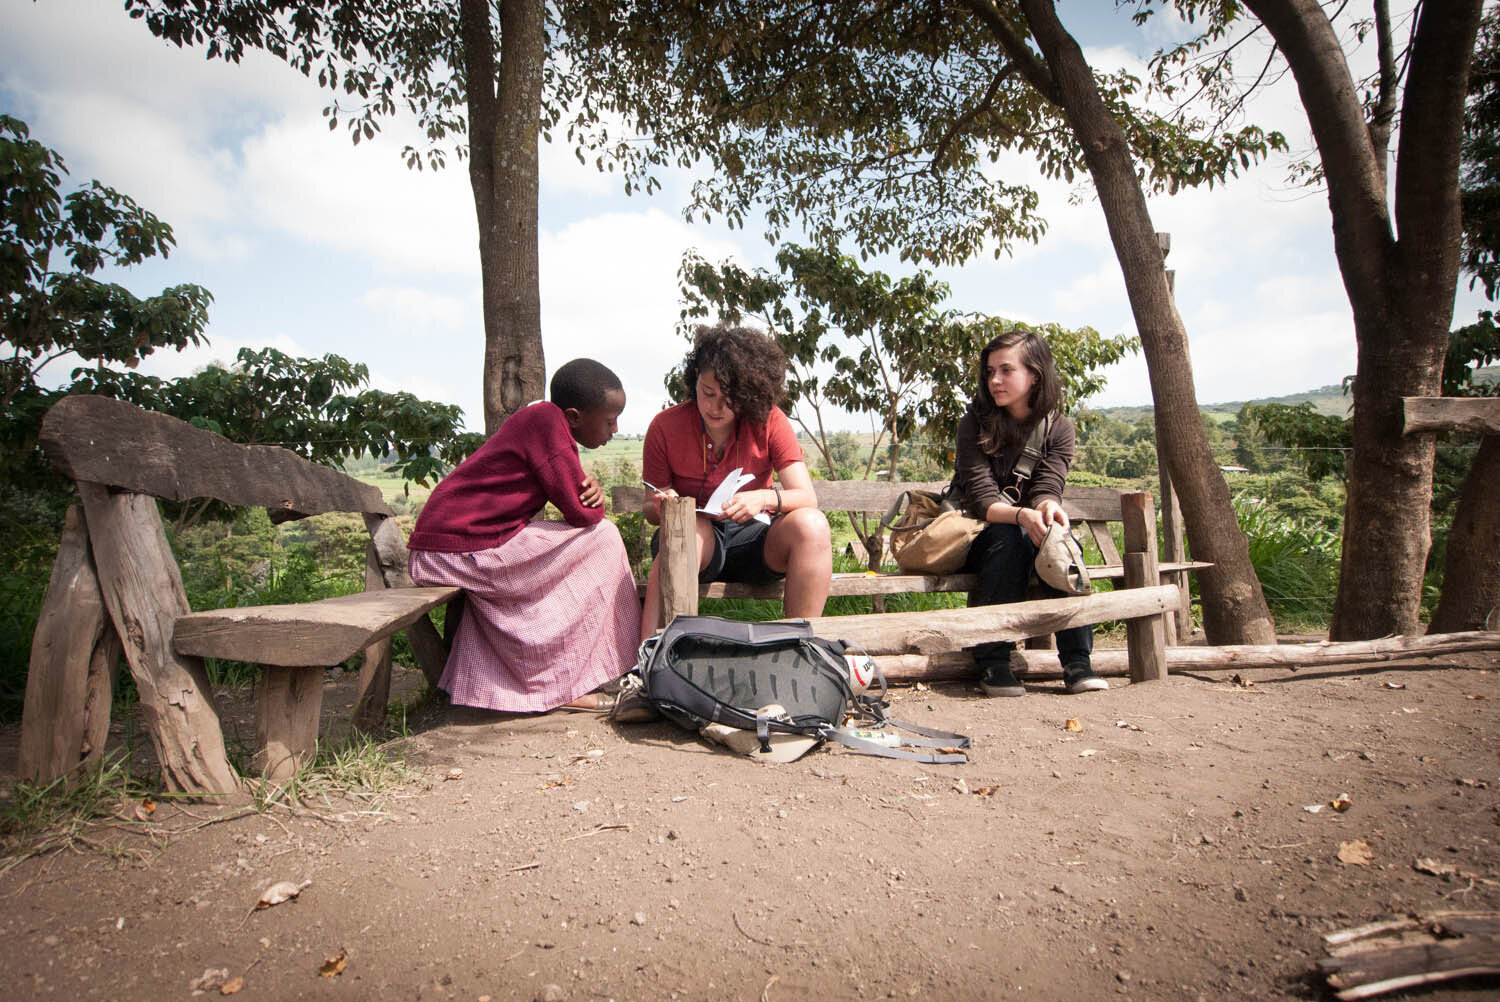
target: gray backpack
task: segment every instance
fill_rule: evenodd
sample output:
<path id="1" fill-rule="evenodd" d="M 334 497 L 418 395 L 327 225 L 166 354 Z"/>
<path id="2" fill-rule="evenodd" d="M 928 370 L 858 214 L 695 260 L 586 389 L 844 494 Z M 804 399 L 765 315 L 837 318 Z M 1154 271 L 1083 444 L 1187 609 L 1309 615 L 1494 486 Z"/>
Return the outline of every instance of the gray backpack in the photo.
<path id="1" fill-rule="evenodd" d="M 886 684 L 879 676 L 879 694 L 857 693 L 849 685 L 846 652 L 858 649 L 852 645 L 815 636 L 806 620 L 757 623 L 738 622 L 710 616 L 680 616 L 641 646 L 639 666 L 645 697 L 669 720 L 694 731 L 711 722 L 756 732 L 765 751 L 772 733 L 788 733 L 838 742 L 863 753 L 935 763 L 967 762 L 968 737 L 888 720 L 884 715 Z M 940 750 L 906 751 L 854 733 L 856 729 L 868 734 L 890 726 L 899 727 L 919 736 L 901 736 L 901 745 Z M 774 702 L 786 712 L 771 717 L 758 709 Z"/>

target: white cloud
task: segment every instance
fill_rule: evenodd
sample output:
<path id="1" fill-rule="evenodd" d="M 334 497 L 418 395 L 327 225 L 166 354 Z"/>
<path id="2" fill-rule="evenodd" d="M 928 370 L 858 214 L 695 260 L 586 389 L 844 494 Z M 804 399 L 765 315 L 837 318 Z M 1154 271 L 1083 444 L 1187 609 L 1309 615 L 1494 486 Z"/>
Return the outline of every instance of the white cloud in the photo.
<path id="1" fill-rule="evenodd" d="M 712 262 L 740 256 L 735 245 L 679 221 L 656 209 L 638 213 L 609 213 L 571 224 L 554 233 L 543 233 L 540 250 L 543 335 L 549 372 L 573 357 L 592 356 L 615 370 L 627 388 L 627 407 L 619 422 L 623 432 L 643 432 L 650 419 L 665 403 L 662 376 L 679 361 L 688 346 L 676 333 L 680 311 L 677 271 L 684 252 L 692 247 Z"/>
<path id="2" fill-rule="evenodd" d="M 368 290 L 359 299 L 360 304 L 372 312 L 381 316 L 392 326 L 410 329 L 450 328 L 475 323 L 480 305 L 477 295 L 466 301 L 414 287 L 381 287 Z"/>
<path id="3" fill-rule="evenodd" d="M 406 123 L 392 123 L 372 141 L 353 146 L 341 132 L 331 133 L 316 115 L 302 115 L 272 124 L 244 143 L 244 185 L 247 207 L 261 224 L 369 261 L 381 269 L 478 275 L 477 224 L 465 170 L 418 171 L 408 170 L 398 152 L 415 130 Z"/>

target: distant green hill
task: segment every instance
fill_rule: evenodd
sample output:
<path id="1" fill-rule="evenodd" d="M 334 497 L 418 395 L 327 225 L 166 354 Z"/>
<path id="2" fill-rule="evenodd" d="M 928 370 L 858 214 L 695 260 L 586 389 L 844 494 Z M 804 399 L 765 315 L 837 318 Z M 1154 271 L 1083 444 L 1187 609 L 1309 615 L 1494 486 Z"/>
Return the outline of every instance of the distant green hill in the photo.
<path id="1" fill-rule="evenodd" d="M 1231 401 L 1200 405 L 1200 410 L 1220 421 L 1236 416 L 1245 403 L 1297 405 L 1306 402 L 1311 402 L 1316 413 L 1346 418 L 1353 398 L 1345 395 L 1340 385 L 1327 385 L 1319 388 L 1282 396 L 1255 399 L 1248 401 Z M 1154 410 L 1150 405 L 1104 408 L 1088 408 L 1107 417 L 1131 423 Z M 1476 382 L 1493 384 L 1500 381 L 1500 365 L 1480 368 L 1476 374 Z"/>

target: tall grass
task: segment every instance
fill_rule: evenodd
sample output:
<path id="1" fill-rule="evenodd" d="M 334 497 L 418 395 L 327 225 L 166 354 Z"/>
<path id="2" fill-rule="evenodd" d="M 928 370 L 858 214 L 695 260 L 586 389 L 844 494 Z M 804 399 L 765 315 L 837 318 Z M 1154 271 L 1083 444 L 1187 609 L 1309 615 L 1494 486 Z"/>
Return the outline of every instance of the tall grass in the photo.
<path id="1" fill-rule="evenodd" d="M 1232 498 L 1238 522 L 1248 541 L 1251 561 L 1278 629 L 1289 631 L 1325 629 L 1331 616 L 1338 583 L 1342 539 L 1337 531 L 1320 521 L 1280 514 L 1263 501 L 1242 492 Z"/>

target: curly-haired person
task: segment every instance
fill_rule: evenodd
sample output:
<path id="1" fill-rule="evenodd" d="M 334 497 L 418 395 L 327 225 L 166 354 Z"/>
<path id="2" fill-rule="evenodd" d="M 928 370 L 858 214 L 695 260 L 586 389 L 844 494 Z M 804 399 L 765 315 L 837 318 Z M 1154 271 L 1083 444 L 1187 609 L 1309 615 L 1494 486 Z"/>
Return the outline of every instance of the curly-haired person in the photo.
<path id="1" fill-rule="evenodd" d="M 753 478 L 723 506 L 722 517 L 697 517 L 699 581 L 769 582 L 784 578 L 784 613 L 792 618 L 819 616 L 830 589 L 832 562 L 829 526 L 817 500 L 800 445 L 788 417 L 775 405 L 782 398 L 786 364 L 783 352 L 770 336 L 749 328 L 722 324 L 696 329 L 693 350 L 686 356 L 684 377 L 693 398 L 660 412 L 648 426 L 643 452 L 643 479 L 657 489 L 645 502 L 645 518 L 659 526 L 664 497 L 693 496 L 701 508 L 728 474 L 739 469 Z M 661 605 L 657 560 L 651 568 L 642 616 L 642 639 L 657 631 Z"/>

